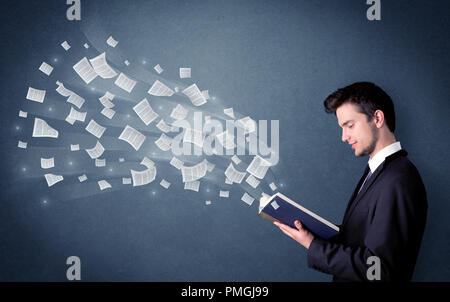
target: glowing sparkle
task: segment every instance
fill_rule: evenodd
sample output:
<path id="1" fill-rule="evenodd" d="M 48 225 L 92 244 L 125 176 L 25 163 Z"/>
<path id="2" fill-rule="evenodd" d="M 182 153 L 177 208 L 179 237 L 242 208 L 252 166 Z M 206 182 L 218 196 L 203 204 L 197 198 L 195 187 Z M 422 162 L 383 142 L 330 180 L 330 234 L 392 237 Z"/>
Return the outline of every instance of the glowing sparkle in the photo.
<path id="1" fill-rule="evenodd" d="M 206 188 L 206 192 L 210 192 L 210 191 L 209 187 L 207 190 Z"/>
<path id="2" fill-rule="evenodd" d="M 159 109 L 162 109 L 164 107 L 160 106 L 159 105 Z"/>
<path id="3" fill-rule="evenodd" d="M 127 114 L 126 117 L 129 118 L 130 118 L 130 114 Z"/>
<path id="4" fill-rule="evenodd" d="M 145 65 L 147 62 L 146 60 L 143 60 L 142 63 L 143 64 Z"/>
<path id="5" fill-rule="evenodd" d="M 73 165 L 73 162 L 71 161 L 70 160 L 69 165 Z"/>
<path id="6" fill-rule="evenodd" d="M 47 204 L 47 200 L 43 200 L 43 203 L 46 204 Z"/>
<path id="7" fill-rule="evenodd" d="M 154 191 L 152 191 L 152 195 L 155 195 L 157 193 Z"/>
<path id="8" fill-rule="evenodd" d="M 91 87 L 91 91 L 95 91 L 95 87 Z"/>
<path id="9" fill-rule="evenodd" d="M 53 61 L 56 62 L 59 60 L 56 58 L 54 58 Z"/>
<path id="10" fill-rule="evenodd" d="M 214 96 L 213 95 L 212 100 L 215 100 L 217 98 Z"/>
<path id="11" fill-rule="evenodd" d="M 26 171 L 27 170 L 24 166 L 22 169 L 22 171 Z"/>
<path id="12" fill-rule="evenodd" d="M 16 126 L 16 130 L 20 130 L 20 127 L 18 126 Z"/>
<path id="13" fill-rule="evenodd" d="M 52 111 L 52 107 L 49 107 L 48 110 L 51 111 Z"/>
<path id="14" fill-rule="evenodd" d="M 111 172 L 114 170 L 111 168 L 108 170 Z"/>

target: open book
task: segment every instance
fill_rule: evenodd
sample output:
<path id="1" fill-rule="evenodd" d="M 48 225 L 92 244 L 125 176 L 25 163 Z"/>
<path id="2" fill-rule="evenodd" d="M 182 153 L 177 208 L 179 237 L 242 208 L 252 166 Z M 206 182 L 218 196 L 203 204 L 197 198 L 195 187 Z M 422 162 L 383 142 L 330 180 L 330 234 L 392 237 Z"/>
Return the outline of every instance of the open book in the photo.
<path id="1" fill-rule="evenodd" d="M 290 226 L 295 229 L 294 221 L 299 220 L 305 228 L 312 232 L 314 235 L 324 239 L 328 239 L 338 234 L 340 229 L 335 225 L 314 213 L 301 206 L 287 197 L 280 193 L 276 193 L 275 195 L 266 198 L 262 198 L 260 202 L 259 212 L 259 216 L 273 222 L 274 220 Z"/>

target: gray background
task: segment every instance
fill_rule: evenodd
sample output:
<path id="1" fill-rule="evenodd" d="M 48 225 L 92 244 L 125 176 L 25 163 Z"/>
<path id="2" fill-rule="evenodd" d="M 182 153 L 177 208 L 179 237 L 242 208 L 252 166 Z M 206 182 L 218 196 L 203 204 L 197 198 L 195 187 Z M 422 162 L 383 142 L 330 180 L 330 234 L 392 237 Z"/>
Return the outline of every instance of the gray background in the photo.
<path id="1" fill-rule="evenodd" d="M 249 207 L 239 200 L 242 191 L 232 191 L 229 199 L 218 199 L 218 185 L 212 181 L 210 192 L 186 192 L 168 171 L 166 177 L 173 177 L 173 186 L 166 192 L 155 182 L 147 186 L 92 193 L 96 186 L 95 181 L 82 188 L 75 177 L 83 172 L 83 159 L 74 157 L 79 166 L 60 168 L 66 173 L 65 182 L 48 189 L 39 166 L 39 157 L 55 153 L 62 159 L 67 153 L 57 147 L 79 133 L 55 118 L 52 123 L 69 135 L 57 142 L 31 139 L 32 119 L 20 119 L 17 112 L 27 106 L 29 113 L 53 118 L 45 106 L 53 106 L 57 112 L 64 101 L 56 101 L 54 80 L 73 77 L 72 87 L 84 85 L 69 68 L 81 58 L 82 46 L 86 41 L 92 45 L 88 57 L 98 54 L 108 36 L 112 35 L 120 42 L 109 58 L 117 66 L 127 57 L 135 67 L 129 74 L 139 79 L 135 99 L 142 98 L 153 80 L 146 76 L 158 62 L 165 70 L 164 77 L 176 82 L 178 67 L 191 67 L 194 79 L 218 98 L 217 106 L 230 107 L 255 119 L 280 120 L 280 162 L 271 172 L 282 192 L 333 222 L 340 224 L 348 199 L 363 171 L 367 158 L 355 158 L 351 149 L 340 141 L 340 130 L 333 115 L 324 114 L 322 100 L 334 90 L 357 81 L 372 81 L 379 85 L 393 98 L 397 114 L 397 137 L 419 170 L 427 188 L 429 203 L 428 222 L 414 277 L 415 281 L 450 281 L 450 267 L 447 258 L 450 253 L 449 198 L 448 176 L 449 80 L 449 1 L 382 1 L 382 21 L 368 22 L 365 1 L 82 1 L 82 21 L 67 22 L 65 1 L 9 1 L 1 11 L 1 125 L 0 132 L 2 179 L 0 183 L 0 281 L 66 281 L 66 257 L 75 255 L 81 258 L 83 281 L 329 281 L 331 277 L 307 268 L 306 250 L 256 214 L 256 203 Z M 50 90 L 43 107 L 25 100 L 28 86 Z M 55 66 L 55 72 L 48 78 L 37 70 L 43 60 Z M 66 54 L 59 45 L 64 40 L 71 41 L 72 51 Z M 17 149 L 18 139 L 29 140 L 29 150 Z M 123 115 L 130 109 L 129 104 L 121 102 Z M 117 136 L 121 131 L 112 127 L 111 137 Z M 110 178 L 119 183 L 122 176 L 113 174 Z M 204 206 L 205 198 L 213 201 L 212 206 Z M 90 138 L 85 147 L 92 146 L 95 141 Z M 104 82 L 95 84 L 100 90 Z"/>

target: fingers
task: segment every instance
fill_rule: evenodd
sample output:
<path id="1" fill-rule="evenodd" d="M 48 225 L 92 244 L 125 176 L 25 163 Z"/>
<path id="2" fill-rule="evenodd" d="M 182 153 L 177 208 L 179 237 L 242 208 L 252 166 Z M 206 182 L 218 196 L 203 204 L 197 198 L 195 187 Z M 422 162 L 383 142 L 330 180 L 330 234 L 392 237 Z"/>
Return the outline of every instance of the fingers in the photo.
<path id="1" fill-rule="evenodd" d="M 303 227 L 301 223 L 299 222 L 301 221 L 296 220 L 294 223 L 294 224 L 298 230 L 303 230 Z"/>

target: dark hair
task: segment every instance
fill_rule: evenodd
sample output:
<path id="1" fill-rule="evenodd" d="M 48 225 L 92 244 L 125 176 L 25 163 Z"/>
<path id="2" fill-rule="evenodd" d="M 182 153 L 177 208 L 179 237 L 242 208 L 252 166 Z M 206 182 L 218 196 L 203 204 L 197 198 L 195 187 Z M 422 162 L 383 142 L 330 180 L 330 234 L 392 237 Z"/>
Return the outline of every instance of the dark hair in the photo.
<path id="1" fill-rule="evenodd" d="M 391 132 L 394 133 L 395 129 L 395 115 L 394 106 L 390 96 L 379 87 L 370 82 L 358 82 L 339 89 L 327 97 L 324 102 L 325 112 L 337 114 L 336 113 L 337 108 L 346 103 L 351 103 L 357 105 L 359 111 L 367 116 L 370 121 L 377 109 L 383 111 L 386 123 Z"/>

